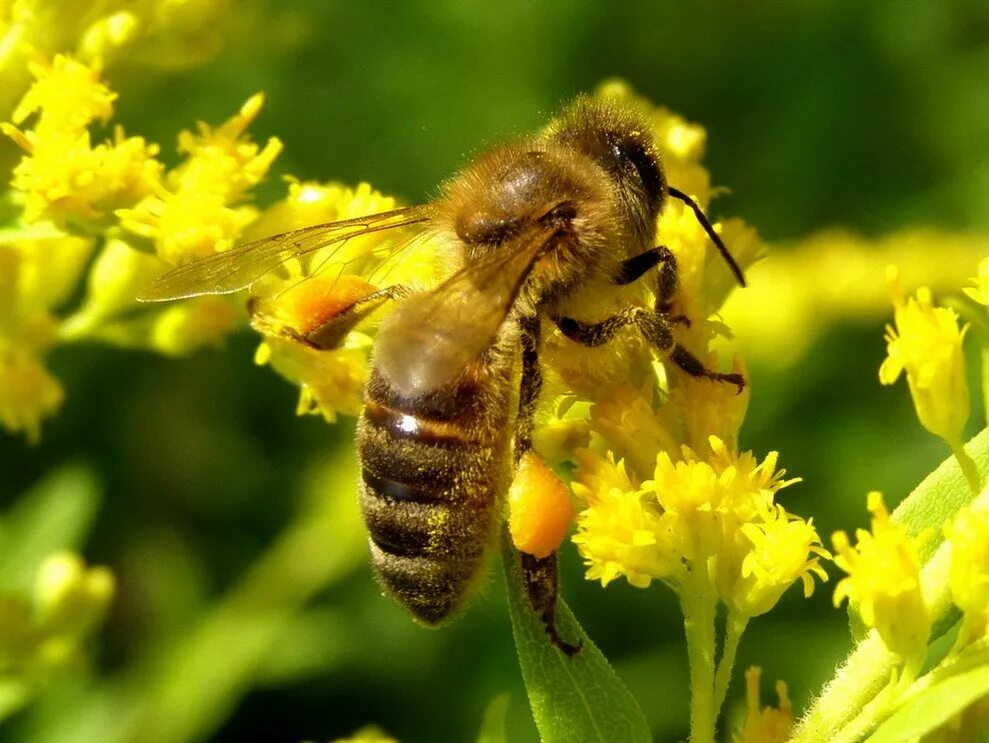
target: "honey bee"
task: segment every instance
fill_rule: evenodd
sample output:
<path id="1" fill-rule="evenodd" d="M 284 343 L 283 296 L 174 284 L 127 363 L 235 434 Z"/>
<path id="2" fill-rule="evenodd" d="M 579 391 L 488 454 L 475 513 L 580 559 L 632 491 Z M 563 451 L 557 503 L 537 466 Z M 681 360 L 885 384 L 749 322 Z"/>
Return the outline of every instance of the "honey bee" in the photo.
<path id="1" fill-rule="evenodd" d="M 288 260 L 360 236 L 403 227 L 432 235 L 451 247 L 453 273 L 434 290 L 416 293 L 403 286 L 390 286 L 352 300 L 315 329 L 297 335 L 297 340 L 320 349 L 335 347 L 352 327 L 387 300 L 396 303 L 378 329 L 356 438 L 362 472 L 359 492 L 374 569 L 382 585 L 422 623 L 434 626 L 455 613 L 480 574 L 484 556 L 500 523 L 503 497 L 515 466 L 532 446 L 533 418 L 541 386 L 540 337 L 544 323 L 553 323 L 568 339 L 591 347 L 606 343 L 628 324 L 687 374 L 744 387 L 742 375 L 711 370 L 674 340 L 671 324 L 688 320 L 672 316 L 671 299 L 677 285 L 676 257 L 656 241 L 656 220 L 670 197 L 682 201 L 692 210 L 742 286 L 744 275 L 691 197 L 669 185 L 647 124 L 637 113 L 616 103 L 580 97 L 562 110 L 541 134 L 493 147 L 445 184 L 439 197 L 431 203 L 350 220 L 308 227 L 247 244 L 171 270 L 159 278 L 140 298 L 155 301 L 240 291 Z M 597 280 L 602 286 L 630 284 L 656 269 L 656 306 L 630 307 L 600 322 L 586 322 L 568 314 L 568 299 Z M 522 571 L 533 610 L 542 618 L 551 641 L 569 656 L 580 649 L 556 633 L 557 567 L 555 551 L 545 558 L 521 553 Z"/>

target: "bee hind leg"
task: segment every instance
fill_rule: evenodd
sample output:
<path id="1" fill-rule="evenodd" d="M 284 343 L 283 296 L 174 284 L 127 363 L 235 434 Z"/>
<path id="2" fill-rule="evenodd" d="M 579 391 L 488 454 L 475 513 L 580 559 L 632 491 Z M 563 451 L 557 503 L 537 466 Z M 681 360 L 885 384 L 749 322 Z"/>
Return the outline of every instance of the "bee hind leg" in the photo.
<path id="1" fill-rule="evenodd" d="M 575 644 L 566 642 L 559 636 L 556 626 L 556 609 L 558 594 L 558 565 L 556 553 L 552 553 L 548 557 L 540 558 L 520 551 L 523 578 L 530 603 L 534 611 L 539 615 L 552 644 L 569 657 L 575 656 L 582 648 L 582 640 Z"/>
<path id="2" fill-rule="evenodd" d="M 388 300 L 400 300 L 412 293 L 407 286 L 397 284 L 379 290 L 357 299 L 341 308 L 321 323 L 304 333 L 294 332 L 288 333 L 294 340 L 317 350 L 332 350 L 338 348 L 350 332 L 363 320 Z"/>

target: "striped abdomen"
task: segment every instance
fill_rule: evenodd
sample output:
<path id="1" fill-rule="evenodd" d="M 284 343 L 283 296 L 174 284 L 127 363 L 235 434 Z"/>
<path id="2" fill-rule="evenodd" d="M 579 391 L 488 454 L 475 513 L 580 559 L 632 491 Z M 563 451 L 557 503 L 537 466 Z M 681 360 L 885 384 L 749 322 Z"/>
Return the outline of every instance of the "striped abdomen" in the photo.
<path id="1" fill-rule="evenodd" d="M 504 488 L 509 438 L 509 369 L 486 354 L 466 368 L 454 382 L 417 399 L 400 399 L 375 370 L 366 389 L 366 406 L 359 423 L 357 440 L 362 469 L 360 497 L 365 522 L 369 532 L 372 563 L 380 580 L 393 596 L 425 624 L 437 624 L 454 611 L 473 583 L 498 520 L 499 497 Z"/>

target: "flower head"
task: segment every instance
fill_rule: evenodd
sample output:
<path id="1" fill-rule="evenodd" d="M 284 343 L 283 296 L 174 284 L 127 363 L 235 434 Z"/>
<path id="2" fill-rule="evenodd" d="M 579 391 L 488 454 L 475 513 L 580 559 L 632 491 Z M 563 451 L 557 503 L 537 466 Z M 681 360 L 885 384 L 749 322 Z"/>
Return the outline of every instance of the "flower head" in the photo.
<path id="1" fill-rule="evenodd" d="M 944 526 L 944 532 L 951 545 L 951 561 L 949 571 L 949 583 L 953 602 L 962 610 L 971 623 L 978 622 L 984 626 L 989 612 L 989 511 L 972 507 L 964 507 Z"/>
<path id="2" fill-rule="evenodd" d="M 779 707 L 761 707 L 759 683 L 761 676 L 761 668 L 754 666 L 748 669 L 745 674 L 746 684 L 746 714 L 740 736 L 736 738 L 737 743 L 781 743 L 788 739 L 794 721 L 786 683 L 782 681 L 777 682 L 776 689 L 779 700 Z"/>
<path id="3" fill-rule="evenodd" d="M 857 544 L 853 547 L 844 531 L 836 532 L 832 537 L 835 554 L 834 563 L 848 574 L 835 588 L 834 603 L 837 607 L 846 597 L 857 607 L 865 625 L 876 628 L 883 641 L 890 650 L 906 658 L 912 658 L 925 649 L 930 630 L 930 620 L 921 590 L 918 544 L 923 540 L 909 537 L 903 527 L 891 520 L 879 492 L 871 492 L 868 497 L 868 509 L 872 515 L 872 531 L 856 530 Z"/>
<path id="4" fill-rule="evenodd" d="M 959 328 L 957 315 L 953 310 L 934 306 L 930 291 L 925 287 L 919 288 L 915 297 L 905 298 L 899 284 L 897 270 L 891 266 L 887 271 L 894 307 L 894 326 L 887 326 L 886 338 L 888 355 L 880 367 L 879 377 L 882 384 L 893 384 L 904 370 L 919 419 L 925 428 L 955 447 L 960 443 L 963 429 L 969 414 L 969 394 L 965 373 L 962 343 L 967 327 Z"/>
<path id="5" fill-rule="evenodd" d="M 978 268 L 978 275 L 971 280 L 975 286 L 962 288 L 965 294 L 975 301 L 983 305 L 989 306 L 989 257 L 981 259 Z"/>

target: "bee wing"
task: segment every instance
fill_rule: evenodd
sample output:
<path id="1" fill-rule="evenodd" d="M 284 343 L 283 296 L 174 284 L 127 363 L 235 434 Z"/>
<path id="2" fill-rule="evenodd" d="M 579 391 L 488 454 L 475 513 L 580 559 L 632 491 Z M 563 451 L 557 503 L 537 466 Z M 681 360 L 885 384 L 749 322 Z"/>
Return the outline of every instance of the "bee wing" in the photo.
<path id="1" fill-rule="evenodd" d="M 158 277 L 137 297 L 141 301 L 150 302 L 180 299 L 207 294 L 227 294 L 246 288 L 263 276 L 292 258 L 297 258 L 334 244 L 341 245 L 352 238 L 407 226 L 426 223 L 431 220 L 432 209 L 427 205 L 409 207 L 357 218 L 311 226 L 258 240 L 175 268 Z"/>
<path id="2" fill-rule="evenodd" d="M 555 233 L 544 228 L 534 230 L 496 248 L 489 259 L 469 264 L 434 290 L 405 299 L 382 323 L 375 341 L 375 366 L 398 394 L 409 397 L 419 396 L 435 390 L 455 377 L 466 365 L 491 346 L 498 331 L 513 306 L 524 283 L 542 250 Z"/>

